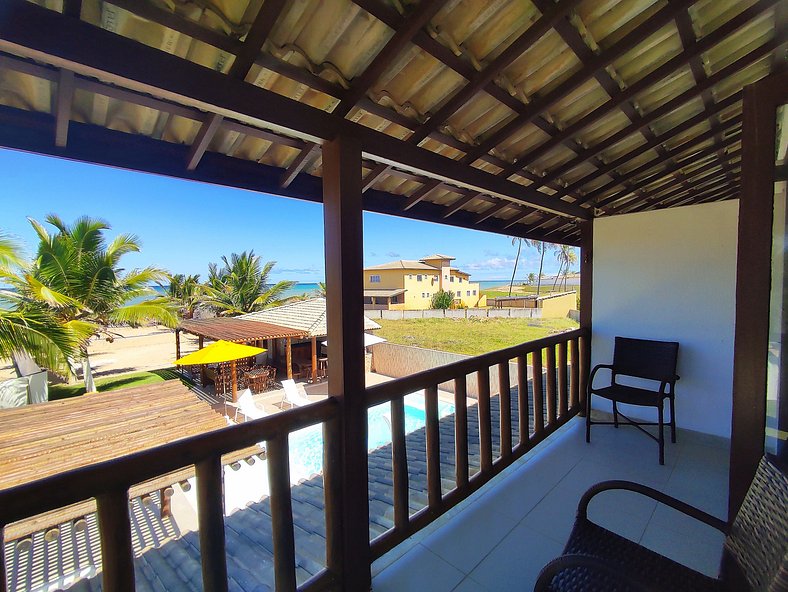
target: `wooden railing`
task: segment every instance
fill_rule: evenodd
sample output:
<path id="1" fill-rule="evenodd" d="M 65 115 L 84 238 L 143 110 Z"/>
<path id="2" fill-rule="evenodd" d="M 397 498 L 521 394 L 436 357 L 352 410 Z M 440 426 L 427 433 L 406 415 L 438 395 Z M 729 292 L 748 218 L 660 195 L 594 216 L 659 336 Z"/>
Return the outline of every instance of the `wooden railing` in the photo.
<path id="1" fill-rule="evenodd" d="M 391 413 L 394 526 L 371 542 L 373 559 L 378 557 L 470 495 L 580 411 L 588 372 L 589 336 L 586 330 L 575 330 L 465 360 L 366 389 L 367 407 L 389 402 Z M 341 589 L 343 523 L 341 516 L 342 427 L 340 417 L 340 400 L 331 398 L 313 404 L 176 442 L 0 491 L 0 549 L 3 529 L 8 524 L 95 497 L 101 543 L 103 589 L 109 591 L 134 590 L 134 557 L 129 510 L 129 490 L 135 485 L 190 466 L 195 466 L 203 589 L 222 592 L 228 588 L 221 456 L 266 441 L 273 540 L 275 586 L 280 591 L 296 591 L 296 560 L 290 482 L 288 436 L 294 431 L 316 424 L 324 424 L 324 480 L 326 535 L 326 567 L 300 586 L 300 590 Z M 405 395 L 424 389 L 427 487 L 427 505 L 411 515 L 405 420 Z M 439 414 L 439 385 L 452 382 L 454 393 L 454 488 L 444 493 L 441 462 L 441 421 Z M 476 403 L 468 405 L 467 376 L 476 375 Z M 515 359 L 517 395 L 513 400 L 509 365 Z M 497 368 L 499 393 L 491 393 L 490 371 Z M 0 560 L 0 592 L 7 590 L 4 566 Z M 367 475 L 354 475 L 357 487 L 367 489 Z M 479 445 L 469 445 L 469 429 Z M 354 569 L 369 570 L 361 561 Z M 492 401 L 499 409 L 494 419 Z"/>
<path id="2" fill-rule="evenodd" d="M 129 510 L 129 489 L 134 485 L 194 464 L 197 482 L 199 538 L 204 590 L 219 591 L 228 590 L 221 456 L 262 442 L 266 442 L 273 537 L 275 582 L 277 590 L 296 590 L 296 564 L 289 468 L 288 434 L 321 422 L 331 438 L 336 438 L 339 403 L 334 399 L 328 399 L 314 404 L 224 429 L 207 433 L 109 461 L 58 474 L 48 478 L 0 491 L 0 549 L 2 549 L 2 532 L 5 525 L 95 497 L 101 545 L 103 589 L 109 591 L 134 590 L 134 558 Z M 301 590 L 318 590 L 335 585 L 331 562 L 341 537 L 341 521 L 331 517 L 338 506 L 340 492 L 326 486 L 326 543 L 328 566 L 301 586 Z M 5 592 L 7 584 L 3 563 L 0 560 L 0 591 Z M 325 463 L 327 471 L 342 465 L 330 461 Z M 336 454 L 335 447 L 326 446 L 327 454 Z"/>
<path id="3" fill-rule="evenodd" d="M 390 402 L 391 412 L 394 527 L 372 540 L 372 555 L 376 559 L 467 497 L 581 411 L 589 361 L 589 332 L 581 329 L 552 336 L 454 363 L 368 388 L 367 401 L 369 407 Z M 427 506 L 411 514 L 410 495 L 405 426 L 405 395 L 421 390 L 425 393 L 427 492 Z M 452 382 L 454 395 L 454 487 L 446 493 L 442 492 L 441 441 L 439 406 L 438 386 Z M 469 423 L 467 376 L 476 374 L 476 413 L 478 421 Z M 491 402 L 490 371 L 495 369 L 499 376 L 497 431 L 493 420 Z M 478 471 L 471 475 L 468 429 L 478 440 Z M 510 363 L 514 359 L 516 366 L 516 400 L 511 399 Z M 518 437 L 513 441 L 513 423 L 517 425 Z M 514 423 L 511 411 L 514 402 L 517 416 Z M 494 440 L 498 441 L 497 454 L 494 448 Z"/>

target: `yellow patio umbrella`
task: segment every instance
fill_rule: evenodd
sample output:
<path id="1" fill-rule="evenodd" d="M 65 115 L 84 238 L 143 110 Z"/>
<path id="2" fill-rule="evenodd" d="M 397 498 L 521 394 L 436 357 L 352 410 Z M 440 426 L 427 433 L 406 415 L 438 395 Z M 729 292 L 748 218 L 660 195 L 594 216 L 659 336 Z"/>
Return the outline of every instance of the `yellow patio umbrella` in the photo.
<path id="1" fill-rule="evenodd" d="M 220 363 L 231 362 L 232 402 L 236 401 L 237 386 L 236 365 L 236 360 L 255 356 L 266 351 L 266 349 L 242 344 L 219 340 L 201 349 L 187 355 L 175 361 L 175 365 L 199 365 L 213 363 Z"/>

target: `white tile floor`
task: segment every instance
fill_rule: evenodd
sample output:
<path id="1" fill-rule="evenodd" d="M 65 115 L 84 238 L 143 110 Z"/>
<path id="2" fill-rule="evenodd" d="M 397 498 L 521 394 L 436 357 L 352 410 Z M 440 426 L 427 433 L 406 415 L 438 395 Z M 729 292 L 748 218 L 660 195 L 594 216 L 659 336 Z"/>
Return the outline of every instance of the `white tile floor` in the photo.
<path id="1" fill-rule="evenodd" d="M 572 527 L 579 497 L 591 484 L 608 479 L 627 479 L 655 487 L 721 518 L 726 516 L 728 475 L 728 441 L 680 430 L 677 444 L 666 443 L 666 465 L 658 465 L 656 443 L 633 428 L 594 427 L 590 444 L 584 443 L 584 421 L 578 417 L 467 500 L 373 564 L 373 588 L 375 592 L 426 590 L 433 592 L 469 591 L 531 590 L 542 565 L 560 554 Z M 723 541 L 721 533 L 632 492 L 606 492 L 593 499 L 589 509 L 590 518 L 606 528 L 709 575 L 716 575 Z"/>

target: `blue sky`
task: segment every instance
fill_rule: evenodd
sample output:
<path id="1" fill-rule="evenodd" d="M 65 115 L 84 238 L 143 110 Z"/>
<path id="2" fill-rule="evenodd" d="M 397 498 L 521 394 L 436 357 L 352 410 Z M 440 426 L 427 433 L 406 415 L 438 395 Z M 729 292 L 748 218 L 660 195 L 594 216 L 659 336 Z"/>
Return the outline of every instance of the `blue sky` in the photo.
<path id="1" fill-rule="evenodd" d="M 264 259 L 278 261 L 272 278 L 311 282 L 324 280 L 322 206 L 309 202 L 45 157 L 0 149 L 0 177 L 3 181 L 0 197 L 0 229 L 20 240 L 30 255 L 35 241 L 35 236 L 27 220 L 28 216 L 42 221 L 48 213 L 56 213 L 69 222 L 82 215 L 104 218 L 113 226 L 111 233 L 130 232 L 139 235 L 143 247 L 141 253 L 128 255 L 123 261 L 129 267 L 156 265 L 174 273 L 198 273 L 206 276 L 208 263 L 218 261 L 221 255 L 252 249 Z M 511 276 L 516 249 L 505 236 L 375 214 L 364 213 L 364 247 L 365 265 L 373 265 L 397 259 L 417 259 L 436 252 L 456 256 L 456 264 L 476 280 L 507 279 Z M 525 248 L 521 256 L 517 278 L 538 270 L 539 257 L 535 250 Z M 553 253 L 545 256 L 545 273 L 555 272 L 558 266 Z"/>

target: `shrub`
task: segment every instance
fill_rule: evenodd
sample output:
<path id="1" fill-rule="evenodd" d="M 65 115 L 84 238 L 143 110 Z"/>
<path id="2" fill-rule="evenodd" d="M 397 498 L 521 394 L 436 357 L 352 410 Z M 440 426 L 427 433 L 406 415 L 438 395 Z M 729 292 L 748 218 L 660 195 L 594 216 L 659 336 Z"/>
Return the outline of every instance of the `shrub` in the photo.
<path id="1" fill-rule="evenodd" d="M 431 309 L 448 309 L 452 305 L 454 298 L 452 293 L 440 289 L 432 296 L 431 303 Z"/>

